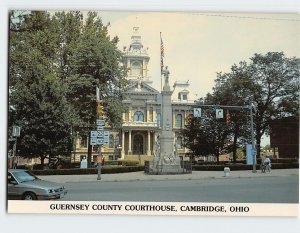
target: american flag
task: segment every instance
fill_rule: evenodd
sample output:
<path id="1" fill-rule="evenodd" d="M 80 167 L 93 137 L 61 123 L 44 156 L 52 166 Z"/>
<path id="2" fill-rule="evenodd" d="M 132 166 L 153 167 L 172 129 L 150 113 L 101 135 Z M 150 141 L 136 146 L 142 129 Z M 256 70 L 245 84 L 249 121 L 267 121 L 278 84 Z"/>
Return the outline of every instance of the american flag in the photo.
<path id="1" fill-rule="evenodd" d="M 161 45 L 160 50 L 161 48 L 161 74 L 163 70 L 163 66 L 165 65 L 163 65 L 164 51 L 164 47 L 161 35 L 161 34 L 160 32 Z"/>

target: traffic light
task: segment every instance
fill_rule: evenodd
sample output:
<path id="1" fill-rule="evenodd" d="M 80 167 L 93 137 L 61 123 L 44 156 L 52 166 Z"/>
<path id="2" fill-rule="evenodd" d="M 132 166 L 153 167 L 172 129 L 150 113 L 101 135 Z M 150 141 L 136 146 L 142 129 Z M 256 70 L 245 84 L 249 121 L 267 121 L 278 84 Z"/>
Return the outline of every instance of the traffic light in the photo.
<path id="1" fill-rule="evenodd" d="M 226 115 L 226 123 L 228 127 L 230 123 L 230 115 L 229 110 L 227 110 Z"/>
<path id="2" fill-rule="evenodd" d="M 103 119 L 104 117 L 104 110 L 103 101 L 99 101 L 97 104 L 97 113 L 98 119 Z"/>

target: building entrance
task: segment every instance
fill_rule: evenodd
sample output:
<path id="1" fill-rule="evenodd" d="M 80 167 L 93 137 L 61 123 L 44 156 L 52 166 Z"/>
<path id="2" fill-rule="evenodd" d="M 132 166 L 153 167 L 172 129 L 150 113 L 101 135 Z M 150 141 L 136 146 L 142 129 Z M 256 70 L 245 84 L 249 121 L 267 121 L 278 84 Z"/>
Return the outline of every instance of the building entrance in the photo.
<path id="1" fill-rule="evenodd" d="M 144 147 L 144 143 L 143 136 L 139 134 L 138 134 L 134 136 L 133 143 L 133 154 L 136 155 L 143 155 L 144 153 L 143 149 Z"/>

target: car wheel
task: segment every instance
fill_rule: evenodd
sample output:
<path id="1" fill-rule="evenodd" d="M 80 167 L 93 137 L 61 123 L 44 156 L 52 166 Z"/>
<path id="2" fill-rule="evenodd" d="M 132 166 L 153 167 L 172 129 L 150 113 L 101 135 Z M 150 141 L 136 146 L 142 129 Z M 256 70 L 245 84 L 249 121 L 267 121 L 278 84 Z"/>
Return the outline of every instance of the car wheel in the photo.
<path id="1" fill-rule="evenodd" d="M 37 198 L 35 194 L 31 192 L 28 192 L 23 195 L 23 200 L 36 200 Z"/>

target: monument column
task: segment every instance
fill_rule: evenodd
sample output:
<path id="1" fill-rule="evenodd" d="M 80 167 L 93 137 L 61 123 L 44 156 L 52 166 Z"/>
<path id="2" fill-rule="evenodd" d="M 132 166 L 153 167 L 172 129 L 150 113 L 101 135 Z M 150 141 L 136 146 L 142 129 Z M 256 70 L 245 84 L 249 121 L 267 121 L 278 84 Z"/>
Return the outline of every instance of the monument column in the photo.
<path id="1" fill-rule="evenodd" d="M 161 155 L 162 157 L 167 156 L 173 155 L 174 147 L 174 136 L 172 131 L 173 121 L 172 105 L 171 100 L 171 96 L 173 92 L 170 88 L 169 81 L 169 72 L 167 68 L 164 71 L 165 80 L 162 92 L 162 129 L 160 137 L 160 145 Z"/>

